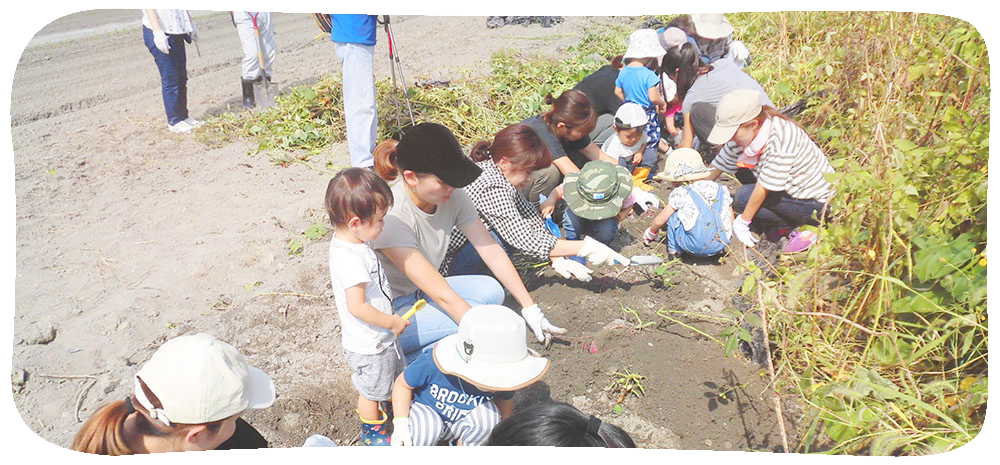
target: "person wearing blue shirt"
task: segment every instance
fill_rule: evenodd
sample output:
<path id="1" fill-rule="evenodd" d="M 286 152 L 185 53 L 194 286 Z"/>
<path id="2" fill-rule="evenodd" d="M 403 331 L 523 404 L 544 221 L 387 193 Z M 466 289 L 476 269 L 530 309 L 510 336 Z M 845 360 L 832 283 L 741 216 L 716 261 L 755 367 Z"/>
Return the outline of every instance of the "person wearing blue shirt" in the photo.
<path id="1" fill-rule="evenodd" d="M 343 96 L 348 145 L 352 167 L 371 167 L 375 164 L 372 154 L 376 142 L 378 120 L 375 97 L 374 62 L 374 47 L 376 43 L 376 31 L 377 23 L 375 15 L 353 14 L 330 14 L 331 30 L 331 39 L 342 65 Z"/>

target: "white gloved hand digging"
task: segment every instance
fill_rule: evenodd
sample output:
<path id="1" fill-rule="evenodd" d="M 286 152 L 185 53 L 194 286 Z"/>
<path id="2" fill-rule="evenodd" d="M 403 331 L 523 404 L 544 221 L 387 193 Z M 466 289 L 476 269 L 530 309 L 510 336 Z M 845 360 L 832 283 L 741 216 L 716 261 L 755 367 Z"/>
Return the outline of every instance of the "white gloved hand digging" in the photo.
<path id="1" fill-rule="evenodd" d="M 390 439 L 390 446 L 413 446 L 409 425 L 408 416 L 403 416 L 401 417 L 394 417 L 392 421 L 393 425 L 393 432 Z"/>
<path id="2" fill-rule="evenodd" d="M 541 342 L 545 341 L 545 334 L 562 334 L 567 333 L 565 329 L 552 325 L 544 315 L 537 304 L 522 309 L 521 314 L 527 325 L 534 334 L 537 341 Z"/>
<path id="3" fill-rule="evenodd" d="M 593 270 L 578 262 L 562 257 L 557 257 L 552 259 L 552 266 L 555 272 L 567 279 L 573 278 L 583 282 L 591 282 Z"/>
<path id="4" fill-rule="evenodd" d="M 607 265 L 613 265 L 616 261 L 623 265 L 627 265 L 631 262 L 628 258 L 616 252 L 606 245 L 588 236 L 584 236 L 583 243 L 578 255 L 586 258 L 589 263 L 596 266 Z"/>
<path id="5" fill-rule="evenodd" d="M 735 236 L 748 247 L 752 247 L 756 245 L 757 241 L 753 236 L 749 228 L 751 221 L 744 220 L 741 215 L 737 215 L 733 222 L 732 229 Z"/>

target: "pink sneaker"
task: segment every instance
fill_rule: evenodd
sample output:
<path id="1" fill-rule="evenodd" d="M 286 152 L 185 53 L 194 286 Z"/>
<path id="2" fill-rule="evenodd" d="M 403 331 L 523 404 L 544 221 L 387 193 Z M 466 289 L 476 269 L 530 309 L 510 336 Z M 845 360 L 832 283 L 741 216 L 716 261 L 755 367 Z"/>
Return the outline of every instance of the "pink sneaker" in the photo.
<path id="1" fill-rule="evenodd" d="M 794 230 L 789 233 L 788 238 L 789 239 L 783 250 L 784 253 L 795 253 L 807 250 L 815 243 L 818 237 L 813 231 L 807 231 Z"/>

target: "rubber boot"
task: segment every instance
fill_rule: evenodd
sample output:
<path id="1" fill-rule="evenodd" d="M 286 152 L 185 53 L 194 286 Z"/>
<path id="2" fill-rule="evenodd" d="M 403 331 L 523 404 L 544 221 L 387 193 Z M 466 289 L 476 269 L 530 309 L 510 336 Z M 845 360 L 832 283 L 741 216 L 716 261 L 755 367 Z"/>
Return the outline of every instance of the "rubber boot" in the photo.
<path id="1" fill-rule="evenodd" d="M 385 413 L 381 411 L 383 417 L 379 420 L 369 420 L 359 416 L 361 420 L 361 439 L 364 444 L 368 446 L 390 446 L 390 437 L 386 429 L 386 424 L 389 418 L 383 414 Z"/>
<path id="2" fill-rule="evenodd" d="M 242 88 L 243 104 L 243 108 L 250 108 L 255 106 L 255 100 L 253 90 L 253 80 L 241 79 Z"/>
<path id="3" fill-rule="evenodd" d="M 643 190 L 648 192 L 655 188 L 645 183 L 645 179 L 646 180 L 651 170 L 647 167 L 636 167 L 632 173 L 633 180 L 633 184 Z"/>

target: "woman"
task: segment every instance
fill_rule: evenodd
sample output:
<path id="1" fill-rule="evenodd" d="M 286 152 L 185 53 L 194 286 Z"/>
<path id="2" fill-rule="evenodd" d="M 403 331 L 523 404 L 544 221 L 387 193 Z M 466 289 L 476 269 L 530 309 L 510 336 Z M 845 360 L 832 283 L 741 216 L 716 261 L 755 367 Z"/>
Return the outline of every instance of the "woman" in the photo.
<path id="1" fill-rule="evenodd" d="M 177 337 L 164 343 L 135 375 L 133 395 L 101 407 L 84 424 L 73 441 L 72 450 L 103 455 L 127 455 L 177 451 L 267 447 L 267 442 L 248 424 L 238 418 L 249 408 L 268 408 L 275 400 L 275 390 L 270 377 L 262 371 L 247 364 L 242 354 L 231 346 L 207 334 L 198 334 Z"/>
<path id="2" fill-rule="evenodd" d="M 589 238 L 571 241 L 559 239 L 550 232 L 539 212 L 520 192 L 530 181 L 532 172 L 551 165 L 550 152 L 537 134 L 525 124 L 513 124 L 497 133 L 492 143 L 481 141 L 473 147 L 470 157 L 483 172 L 464 189 L 476 206 L 479 216 L 490 232 L 509 253 L 518 251 L 540 261 L 551 260 L 553 268 L 565 278 L 573 277 L 585 282 L 590 281 L 592 269 L 563 257 L 584 256 L 597 265 L 607 264 L 616 259 L 627 262 L 625 258 L 598 241 Z M 446 257 L 441 269 L 446 276 L 489 274 L 489 269 L 460 229 L 455 228 L 452 232 Z"/>
<path id="3" fill-rule="evenodd" d="M 680 147 L 693 148 L 695 132 L 706 135 L 711 128 L 710 122 L 707 126 L 698 118 L 692 118 L 692 106 L 698 103 L 706 103 L 714 107 L 723 96 L 735 89 L 754 89 L 760 93 L 764 104 L 773 108 L 775 106 L 768 97 L 759 83 L 733 63 L 726 60 L 718 61 L 710 65 L 702 63 L 696 47 L 692 43 L 687 43 L 671 49 L 663 56 L 661 72 L 667 74 L 676 84 L 678 98 L 683 102 L 681 110 L 684 121 L 684 128 L 693 130 L 684 130 Z"/>
<path id="4" fill-rule="evenodd" d="M 589 134 L 590 139 L 599 147 L 613 134 L 614 115 L 623 102 L 615 93 L 615 82 L 623 65 L 623 57 L 620 55 L 613 58 L 609 64 L 603 66 L 583 79 L 572 88 L 584 92 L 592 105 L 597 115 L 595 127 Z"/>
<path id="5" fill-rule="evenodd" d="M 518 273 L 501 246 L 492 238 L 479 220 L 475 207 L 463 188 L 480 175 L 481 170 L 463 154 L 459 143 L 448 129 L 435 123 L 421 123 L 406 131 L 398 143 L 391 141 L 382 142 L 375 150 L 376 170 L 387 182 L 402 177 L 392 188 L 394 203 L 386 216 L 383 232 L 371 244 L 383 266 L 393 294 L 393 309 L 398 315 L 406 312 L 413 303 L 422 298 L 427 300 L 427 308 L 415 314 L 400 339 L 407 362 L 412 361 L 425 349 L 430 350 L 436 341 L 457 331 L 457 324 L 469 308 L 476 305 L 503 304 L 505 287 L 522 307 L 521 314 L 539 341 L 543 341 L 546 333 L 561 334 L 566 330 L 550 324 L 524 286 Z M 462 231 L 495 277 L 483 276 L 454 276 L 445 278 L 437 271 L 444 259 L 450 234 L 455 227 Z"/>
<path id="6" fill-rule="evenodd" d="M 503 420 L 494 428 L 486 445 L 491 446 L 527 446 L 574 447 L 636 448 L 634 442 L 626 432 L 617 426 L 604 422 L 594 416 L 585 414 L 569 404 L 558 402 L 543 402 L 522 410 Z"/>
<path id="7" fill-rule="evenodd" d="M 588 136 L 596 127 L 597 114 L 585 93 L 579 90 L 572 89 L 564 92 L 556 99 L 550 94 L 546 96 L 545 103 L 553 106 L 547 113 L 530 117 L 521 122 L 535 131 L 549 150 L 552 160 L 551 165 L 532 173 L 532 182 L 527 187 L 526 196 L 532 203 L 538 203 L 539 194 L 547 194 L 560 183 L 565 174 L 578 171 L 586 162 L 601 159 L 614 164 L 618 161 L 607 155 Z"/>
<path id="8" fill-rule="evenodd" d="M 142 30 L 145 45 L 153 56 L 161 77 L 162 95 L 168 123 L 168 129 L 175 133 L 186 133 L 204 123 L 190 117 L 187 108 L 187 79 L 185 42 L 198 41 L 198 29 L 187 10 L 165 9 L 143 9 Z"/>

